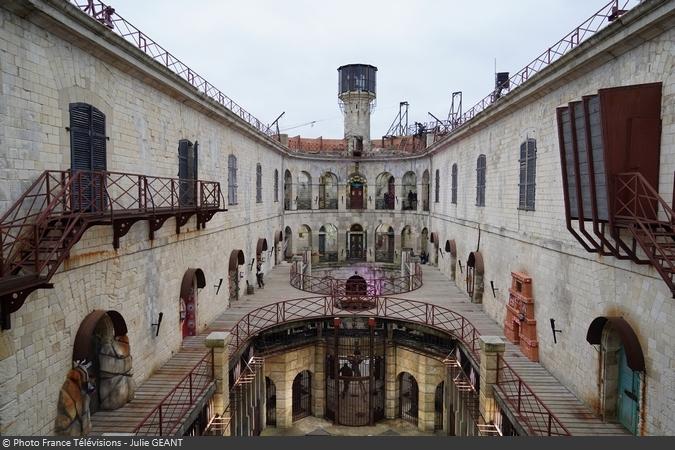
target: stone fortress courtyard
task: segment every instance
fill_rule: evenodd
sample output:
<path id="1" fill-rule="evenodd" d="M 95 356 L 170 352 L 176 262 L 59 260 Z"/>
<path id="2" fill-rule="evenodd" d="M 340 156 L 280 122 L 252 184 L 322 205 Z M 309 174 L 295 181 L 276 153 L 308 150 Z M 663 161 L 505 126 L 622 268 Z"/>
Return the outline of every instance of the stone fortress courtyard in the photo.
<path id="1" fill-rule="evenodd" d="M 257 118 L 184 63 L 190 55 L 175 55 L 100 0 L 5 0 L 0 3 L 0 428 L 2 436 L 445 436 L 675 436 L 675 94 L 675 0 L 599 1 L 597 12 L 518 72 L 498 72 L 487 96 L 474 105 L 462 104 L 462 92 L 452 93 L 449 115 L 426 122 L 408 120 L 408 102 L 401 102 L 392 125 L 384 135 L 375 135 L 370 123 L 378 95 L 378 68 L 365 61 L 346 61 L 337 70 L 337 99 L 345 133 L 327 138 L 293 136 Z"/>

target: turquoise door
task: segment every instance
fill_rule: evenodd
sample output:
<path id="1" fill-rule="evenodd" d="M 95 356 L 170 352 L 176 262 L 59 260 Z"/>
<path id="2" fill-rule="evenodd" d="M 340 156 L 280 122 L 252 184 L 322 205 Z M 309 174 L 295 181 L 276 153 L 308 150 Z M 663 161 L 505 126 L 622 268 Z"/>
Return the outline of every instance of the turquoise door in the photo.
<path id="1" fill-rule="evenodd" d="M 620 423 L 628 429 L 632 434 L 637 434 L 638 418 L 640 392 L 640 381 L 639 374 L 635 372 L 628 366 L 625 351 L 622 345 L 619 351 L 618 358 L 619 362 L 618 403 L 618 416 Z"/>

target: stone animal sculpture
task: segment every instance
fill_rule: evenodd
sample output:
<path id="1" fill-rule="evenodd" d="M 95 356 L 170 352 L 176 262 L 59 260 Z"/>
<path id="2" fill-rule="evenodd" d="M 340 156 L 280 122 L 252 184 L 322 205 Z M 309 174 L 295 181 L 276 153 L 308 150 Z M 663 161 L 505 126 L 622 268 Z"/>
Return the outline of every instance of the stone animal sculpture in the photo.
<path id="1" fill-rule="evenodd" d="M 60 390 L 57 408 L 57 415 L 55 421 L 55 434 L 61 436 L 75 437 L 87 435 L 91 430 L 90 412 L 89 407 L 90 399 L 89 394 L 94 391 L 94 387 L 89 378 L 89 374 L 88 370 L 91 366 L 91 362 L 79 361 L 73 361 L 73 368 L 69 370 L 65 381 Z"/>

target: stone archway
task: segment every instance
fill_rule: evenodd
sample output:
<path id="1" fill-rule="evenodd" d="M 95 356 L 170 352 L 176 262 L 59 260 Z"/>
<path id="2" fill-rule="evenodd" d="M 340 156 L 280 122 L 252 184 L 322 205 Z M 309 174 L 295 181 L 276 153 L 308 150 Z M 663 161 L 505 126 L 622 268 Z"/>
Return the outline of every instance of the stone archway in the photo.
<path id="1" fill-rule="evenodd" d="M 179 315 L 182 337 L 195 336 L 198 331 L 197 313 L 198 311 L 198 289 L 205 287 L 205 277 L 203 271 L 198 268 L 189 268 L 185 273 L 182 280 L 180 294 L 180 311 Z"/>
<path id="2" fill-rule="evenodd" d="M 471 252 L 467 261 L 467 267 L 466 282 L 467 292 L 473 303 L 482 303 L 482 299 L 484 288 L 484 282 L 483 278 L 484 274 L 484 265 L 482 256 L 480 252 L 477 251 Z"/>
<path id="3" fill-rule="evenodd" d="M 627 321 L 621 317 L 598 317 L 591 322 L 587 334 L 587 342 L 600 347 L 600 384 L 599 388 L 600 406 L 600 412 L 604 420 L 620 422 L 628 431 L 635 435 L 639 434 L 643 411 L 645 360 L 639 340 L 633 329 Z"/>
<path id="4" fill-rule="evenodd" d="M 68 373 L 59 393 L 54 430 L 56 435 L 76 437 L 88 434 L 91 429 L 90 416 L 99 410 L 112 410 L 120 408 L 134 398 L 135 386 L 132 376 L 132 361 L 126 323 L 121 314 L 116 311 L 95 310 L 85 317 L 76 334 L 72 357 L 73 367 Z"/>
<path id="5" fill-rule="evenodd" d="M 289 226 L 286 226 L 284 230 L 283 251 L 284 258 L 288 261 L 292 260 L 293 255 L 292 238 L 293 233 L 292 230 Z"/>
<path id="6" fill-rule="evenodd" d="M 457 253 L 456 244 L 454 240 L 446 240 L 445 247 L 445 252 L 449 255 L 450 259 L 450 279 L 455 282 L 456 279 L 456 275 Z"/>
<path id="7" fill-rule="evenodd" d="M 244 254 L 242 250 L 236 249 L 231 252 L 229 260 L 228 270 L 229 288 L 229 298 L 230 302 L 239 300 L 240 288 L 239 266 L 244 264 L 245 260 Z"/>

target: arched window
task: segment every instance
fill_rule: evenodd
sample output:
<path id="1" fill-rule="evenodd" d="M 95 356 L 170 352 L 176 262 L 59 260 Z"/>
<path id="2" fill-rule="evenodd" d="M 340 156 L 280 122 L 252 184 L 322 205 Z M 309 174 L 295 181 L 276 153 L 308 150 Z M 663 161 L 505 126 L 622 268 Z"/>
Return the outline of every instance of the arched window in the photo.
<path id="1" fill-rule="evenodd" d="M 278 169 L 275 169 L 274 174 L 274 202 L 278 202 L 279 180 L 279 174 Z"/>
<path id="2" fill-rule="evenodd" d="M 402 210 L 417 210 L 417 196 L 416 175 L 414 172 L 410 171 L 404 174 L 402 182 L 403 184 L 403 193 Z"/>
<path id="3" fill-rule="evenodd" d="M 299 174 L 298 179 L 297 207 L 297 210 L 308 210 L 312 209 L 312 196 L 311 175 L 304 171 Z"/>
<path id="4" fill-rule="evenodd" d="M 439 203 L 440 191 L 440 173 L 439 169 L 436 169 L 435 176 L 435 203 Z"/>
<path id="5" fill-rule="evenodd" d="M 452 165 L 451 176 L 451 203 L 456 205 L 457 203 L 457 197 L 458 175 L 458 167 L 456 163 Z"/>
<path id="6" fill-rule="evenodd" d="M 256 202 L 258 203 L 262 203 L 262 173 L 261 164 L 258 163 L 256 166 Z"/>
<path id="7" fill-rule="evenodd" d="M 338 198 L 338 183 L 337 176 L 330 172 L 326 172 L 320 177 L 319 194 L 319 209 L 338 209 L 337 196 Z"/>
<path id="8" fill-rule="evenodd" d="M 337 241 L 338 233 L 337 228 L 331 224 L 327 224 L 320 227 L 319 232 L 319 262 L 336 262 L 338 259 L 338 245 Z"/>
<path id="9" fill-rule="evenodd" d="M 380 224 L 375 231 L 375 262 L 387 262 L 391 263 L 394 262 L 395 256 L 395 239 L 394 230 L 391 226 L 384 224 Z"/>
<path id="10" fill-rule="evenodd" d="M 237 158 L 233 155 L 229 155 L 228 160 L 228 205 L 237 205 Z"/>
<path id="11" fill-rule="evenodd" d="M 484 154 L 480 154 L 477 160 L 477 166 L 476 170 L 477 176 L 476 201 L 476 206 L 483 207 L 485 206 L 485 198 L 486 176 L 486 157 Z"/>
<path id="12" fill-rule="evenodd" d="M 536 163 L 536 139 L 529 138 L 520 145 L 520 156 L 519 160 L 520 164 L 519 195 L 519 209 L 530 211 L 535 210 L 535 195 Z"/>
<path id="13" fill-rule="evenodd" d="M 422 193 L 423 211 L 429 211 L 430 204 L 430 193 L 429 189 L 430 181 L 430 175 L 428 170 L 423 171 L 422 186 Z"/>
<path id="14" fill-rule="evenodd" d="M 292 210 L 292 175 L 290 171 L 286 169 L 284 177 L 284 210 Z"/>
<path id="15" fill-rule="evenodd" d="M 394 208 L 396 195 L 395 188 L 395 179 L 389 172 L 382 172 L 376 179 L 376 209 L 381 210 L 393 210 Z"/>

